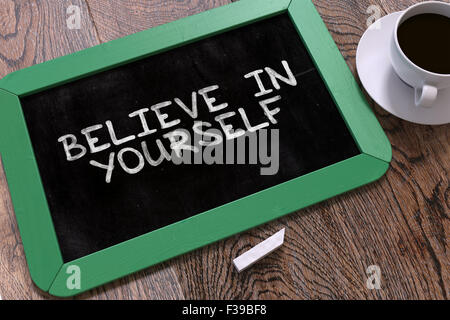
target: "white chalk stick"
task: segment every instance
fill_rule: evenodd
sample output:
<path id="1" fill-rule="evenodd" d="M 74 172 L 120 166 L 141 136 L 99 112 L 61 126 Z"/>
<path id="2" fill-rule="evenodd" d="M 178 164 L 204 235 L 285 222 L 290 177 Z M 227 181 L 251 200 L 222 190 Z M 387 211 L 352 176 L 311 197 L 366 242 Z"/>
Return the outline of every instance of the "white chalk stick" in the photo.
<path id="1" fill-rule="evenodd" d="M 284 228 L 273 235 L 252 248 L 233 260 L 233 263 L 236 268 L 238 272 L 241 272 L 266 256 L 281 246 L 284 242 L 285 228 Z"/>

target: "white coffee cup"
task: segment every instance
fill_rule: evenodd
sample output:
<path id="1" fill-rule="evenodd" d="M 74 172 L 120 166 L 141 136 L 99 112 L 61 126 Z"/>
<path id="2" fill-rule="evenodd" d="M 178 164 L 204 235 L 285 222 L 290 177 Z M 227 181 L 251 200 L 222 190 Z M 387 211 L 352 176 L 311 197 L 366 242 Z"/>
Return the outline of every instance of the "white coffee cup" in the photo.
<path id="1" fill-rule="evenodd" d="M 405 10 L 400 16 L 395 26 L 391 42 L 390 55 L 392 66 L 399 77 L 406 83 L 415 89 L 415 102 L 417 107 L 432 107 L 436 100 L 440 90 L 450 88 L 450 74 L 440 74 L 428 71 L 414 64 L 404 53 L 399 45 L 398 36 L 398 29 L 401 24 L 408 19 L 414 16 L 427 13 L 432 13 L 450 17 L 450 4 L 437 1 L 429 1 L 416 4 Z M 441 40 L 444 41 L 449 41 L 449 38 Z"/>

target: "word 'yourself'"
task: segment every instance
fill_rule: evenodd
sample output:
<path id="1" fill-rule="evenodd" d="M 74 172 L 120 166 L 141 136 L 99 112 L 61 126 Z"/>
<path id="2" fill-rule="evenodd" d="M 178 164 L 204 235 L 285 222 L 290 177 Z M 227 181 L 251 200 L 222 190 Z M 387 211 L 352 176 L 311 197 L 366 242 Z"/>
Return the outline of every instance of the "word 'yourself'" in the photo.
<path id="1" fill-rule="evenodd" d="M 269 95 L 275 90 L 280 90 L 283 83 L 292 86 L 297 86 L 297 81 L 286 60 L 281 61 L 284 71 L 280 73 L 269 67 L 253 71 L 245 75 L 243 79 L 254 79 L 259 91 L 253 95 L 258 99 L 258 104 L 267 121 L 256 124 L 250 122 L 244 107 L 238 108 L 237 112 L 229 110 L 229 104 L 225 102 L 219 103 L 214 95 L 220 89 L 219 85 L 212 85 L 192 92 L 189 103 L 178 98 L 157 103 L 149 107 L 142 107 L 128 114 L 129 121 L 134 121 L 133 125 L 139 124 L 140 132 L 126 136 L 120 136 L 116 130 L 112 121 L 110 120 L 90 126 L 80 130 L 84 143 L 73 133 L 66 134 L 58 138 L 58 142 L 62 144 L 65 154 L 66 160 L 70 162 L 80 160 L 88 154 L 95 154 L 106 151 L 114 146 L 121 146 L 121 150 L 117 152 L 110 152 L 104 163 L 92 160 L 88 161 L 90 165 L 105 170 L 105 181 L 110 184 L 114 168 L 119 167 L 129 174 L 136 174 L 143 169 L 145 161 L 152 166 L 158 166 L 164 159 L 169 161 L 175 158 L 182 158 L 185 152 L 200 153 L 205 148 L 217 146 L 226 141 L 237 139 L 245 135 L 253 133 L 277 123 L 276 115 L 282 110 L 275 104 L 282 99 L 280 95 L 273 94 L 269 97 L 262 97 Z M 171 118 L 167 112 L 168 108 L 175 108 L 179 112 L 184 112 L 193 120 L 192 131 L 200 137 L 197 145 L 191 145 L 188 131 L 180 126 L 181 120 L 176 117 Z M 200 105 L 204 105 L 209 113 L 214 115 L 215 125 L 222 129 L 223 135 L 210 132 L 209 128 L 214 127 L 213 123 L 199 120 L 199 110 Z M 148 138 L 156 136 L 158 131 L 162 131 L 158 138 L 153 138 L 160 153 L 158 160 L 154 160 L 149 154 L 147 146 Z M 125 145 L 134 140 L 142 140 L 142 151 Z M 238 117 L 245 128 L 236 128 L 230 123 Z M 273 88 L 265 88 L 262 79 L 263 75 L 269 78 Z M 160 140 L 164 138 L 170 146 L 171 152 L 168 152 Z M 137 160 L 138 165 L 133 165 L 136 161 L 129 161 L 133 164 L 127 163 L 125 154 L 128 160 L 132 155 Z M 109 139 L 101 142 L 99 137 L 106 135 Z M 149 122 L 151 116 L 157 121 Z M 150 125 L 150 123 L 158 123 L 158 126 Z"/>

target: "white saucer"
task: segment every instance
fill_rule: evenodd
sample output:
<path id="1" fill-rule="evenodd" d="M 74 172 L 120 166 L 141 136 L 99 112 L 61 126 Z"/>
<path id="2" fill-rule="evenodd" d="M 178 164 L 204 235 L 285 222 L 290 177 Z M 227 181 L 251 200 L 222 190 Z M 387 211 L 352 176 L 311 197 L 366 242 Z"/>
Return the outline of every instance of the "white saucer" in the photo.
<path id="1" fill-rule="evenodd" d="M 356 58 L 356 64 L 359 77 L 368 94 L 383 108 L 390 113 L 400 118 L 414 123 L 432 125 L 446 124 L 450 122 L 450 89 L 440 90 L 438 94 L 438 99 L 433 107 L 429 108 L 416 107 L 414 100 L 414 89 L 403 82 L 397 75 L 391 65 L 389 54 L 390 42 L 393 32 L 394 26 L 401 12 L 397 12 L 383 17 L 376 23 L 372 24 L 362 37 L 358 46 Z"/>

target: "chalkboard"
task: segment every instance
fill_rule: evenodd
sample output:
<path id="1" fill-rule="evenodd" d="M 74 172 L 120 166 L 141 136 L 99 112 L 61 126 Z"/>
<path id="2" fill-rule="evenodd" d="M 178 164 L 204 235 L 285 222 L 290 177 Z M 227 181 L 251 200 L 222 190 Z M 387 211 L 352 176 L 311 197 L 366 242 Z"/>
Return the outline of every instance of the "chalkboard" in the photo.
<path id="1" fill-rule="evenodd" d="M 58 296 L 72 295 L 255 226 L 375 180 L 387 170 L 391 155 L 390 145 L 361 93 L 357 84 L 312 4 L 305 0 L 257 0 L 242 1 L 120 39 L 14 73 L 0 80 L 0 149 L 32 278 L 40 288 Z M 66 281 L 75 264 L 85 275 L 82 288 L 67 288 Z"/>
<path id="2" fill-rule="evenodd" d="M 282 14 L 274 17 L 150 57 L 80 80 L 23 98 L 22 105 L 64 261 L 70 261 L 254 193 L 354 156 L 360 153 L 352 137 L 288 15 Z M 261 164 L 177 164 L 166 160 L 157 166 L 145 165 L 139 173 L 129 174 L 118 165 L 117 155 L 125 148 L 132 148 L 143 154 L 141 143 L 145 141 L 153 158 L 159 158 L 158 139 L 170 150 L 170 140 L 163 135 L 181 128 L 192 132 L 194 121 L 203 121 L 224 132 L 214 117 L 231 112 L 237 113 L 227 121 L 237 129 L 246 129 L 238 108 L 243 108 L 251 125 L 270 123 L 270 129 L 279 129 L 279 171 L 272 175 L 260 175 Z M 88 153 L 79 159 L 68 162 L 62 143 L 57 139 L 68 134 L 76 135 L 78 143 L 89 148 L 81 130 L 99 124 L 104 126 L 91 134 L 99 139 L 97 145 L 111 144 L 110 148 L 92 154 Z M 267 93 L 255 97 L 259 90 L 255 76 L 244 78 L 249 73 L 269 67 L 287 78 L 287 72 L 281 61 L 286 61 L 298 84 L 294 85 L 279 81 L 280 90 L 275 89 L 266 71 L 258 74 Z M 128 115 L 144 108 L 151 109 L 144 114 L 150 130 L 158 130 L 151 134 L 117 145 L 112 142 L 105 122 L 110 121 L 116 135 L 121 139 L 144 132 L 138 115 L 133 120 Z M 163 110 L 168 116 L 166 122 L 180 120 L 179 124 L 163 129 L 151 107 L 166 100 L 173 102 Z M 227 107 L 211 113 L 205 101 L 198 91 L 214 85 L 219 87 L 207 95 L 217 99 L 216 105 L 228 103 Z M 278 107 L 280 111 L 274 117 L 278 123 L 271 123 L 258 102 L 275 97 L 281 97 L 270 108 Z M 172 100 L 177 97 L 192 109 L 192 92 L 197 92 L 197 118 L 193 118 Z M 93 160 L 107 165 L 112 152 L 116 157 L 110 183 L 105 182 L 106 170 L 89 164 Z M 132 152 L 125 152 L 124 162 L 131 168 L 138 166 L 139 156 Z"/>

